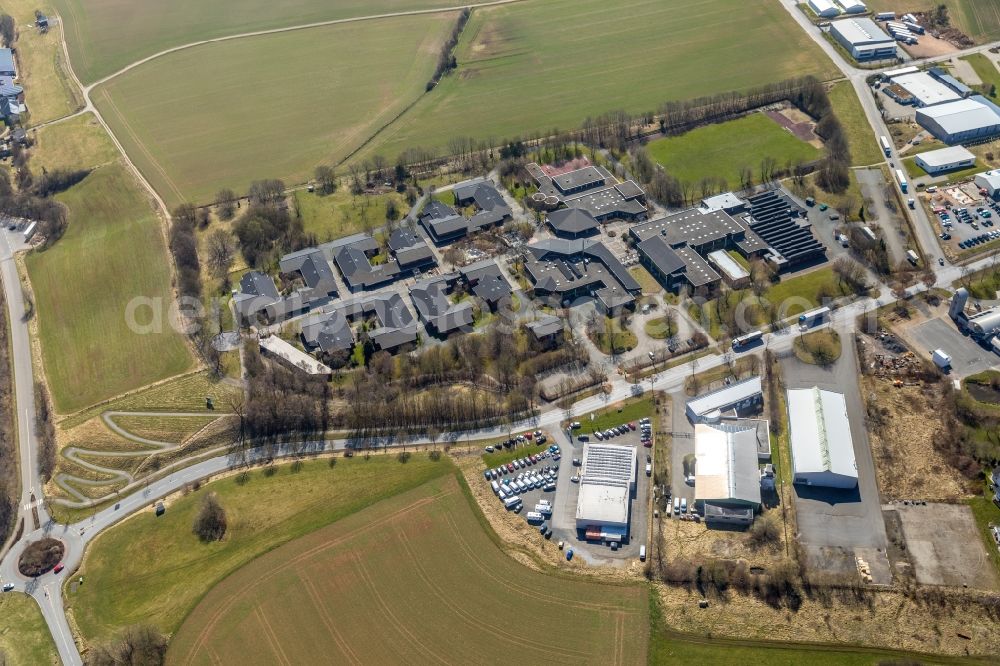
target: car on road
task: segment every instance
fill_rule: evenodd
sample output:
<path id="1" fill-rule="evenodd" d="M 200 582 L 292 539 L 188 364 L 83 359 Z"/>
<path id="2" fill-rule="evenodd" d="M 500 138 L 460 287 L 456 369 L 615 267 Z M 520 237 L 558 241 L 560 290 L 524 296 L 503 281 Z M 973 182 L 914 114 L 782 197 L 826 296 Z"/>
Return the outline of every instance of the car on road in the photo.
<path id="1" fill-rule="evenodd" d="M 60 561 L 53 569 L 53 573 L 56 574 L 60 573 L 64 568 L 64 564 Z"/>
<path id="2" fill-rule="evenodd" d="M 938 260 L 938 262 L 940 266 L 944 266 L 945 262 L 943 257 L 939 257 Z"/>
<path id="3" fill-rule="evenodd" d="M 580 477 L 579 475 L 575 475 L 570 478 L 571 482 L 575 483 L 579 483 L 580 481 Z"/>
<path id="4" fill-rule="evenodd" d="M 2 592 L 7 592 L 11 591 L 15 588 L 14 587 L 13 583 L 9 583 L 4 584 L 2 588 Z"/>
<path id="5" fill-rule="evenodd" d="M 581 465 L 581 461 L 579 458 L 575 458 L 572 460 L 572 464 L 575 466 L 579 466 Z"/>
<path id="6" fill-rule="evenodd" d="M 645 471 L 647 476 L 651 476 L 652 472 L 652 467 L 651 463 L 647 463 L 645 467 Z"/>

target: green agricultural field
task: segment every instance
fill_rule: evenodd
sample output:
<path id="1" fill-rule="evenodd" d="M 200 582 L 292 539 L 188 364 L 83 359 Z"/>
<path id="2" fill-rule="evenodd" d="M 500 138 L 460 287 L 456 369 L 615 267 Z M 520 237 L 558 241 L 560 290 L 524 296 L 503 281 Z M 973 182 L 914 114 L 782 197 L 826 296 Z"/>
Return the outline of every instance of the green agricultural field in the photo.
<path id="1" fill-rule="evenodd" d="M 5 664 L 13 666 L 22 666 L 60 663 L 55 646 L 36 602 L 26 595 L 18 592 L 11 592 L 0 595 L 0 616 L 2 620 L 0 632 L 0 656 Z"/>
<path id="2" fill-rule="evenodd" d="M 655 111 L 663 102 L 740 89 L 810 73 L 826 79 L 837 73 L 829 60 L 777 3 L 722 0 L 710 3 L 692 3 L 679 0 L 622 0 L 612 3 L 601 0 L 531 0 L 475 11 L 457 49 L 458 70 L 379 136 L 364 154 L 381 154 L 392 158 L 413 144 L 442 151 L 452 137 L 504 138 L 551 130 L 577 128 L 586 118 L 621 109 L 633 112 Z"/>
<path id="3" fill-rule="evenodd" d="M 353 195 L 345 186 L 329 196 L 302 190 L 296 191 L 294 195 L 295 206 L 302 220 L 305 231 L 316 235 L 321 243 L 369 229 L 381 227 L 387 223 L 386 210 L 390 201 L 394 202 L 397 208 L 396 220 L 410 211 L 405 196 L 394 192 L 378 195 Z"/>
<path id="4" fill-rule="evenodd" d="M 856 94 L 855 90 L 849 82 L 844 81 L 835 84 L 829 92 L 829 96 L 836 116 L 840 121 L 846 133 L 853 163 L 857 165 L 869 165 L 884 161 L 884 154 L 880 147 Z"/>
<path id="5" fill-rule="evenodd" d="M 35 299 L 45 371 L 57 412 L 69 413 L 99 401 L 187 370 L 193 362 L 183 336 L 169 327 L 168 309 L 172 301 L 168 258 L 159 221 L 129 174 L 118 163 L 100 168 L 57 198 L 68 207 L 69 226 L 64 236 L 49 250 L 28 255 L 26 263 Z M 152 299 L 164 321 L 160 331 L 141 334 L 131 330 L 125 318 L 130 301 L 137 298 Z"/>
<path id="6" fill-rule="evenodd" d="M 952 25 L 960 29 L 979 43 L 1000 39 L 1000 0 L 872 0 L 868 5 L 869 9 L 875 11 L 896 11 L 897 15 L 908 12 L 925 11 L 932 10 L 942 3 L 948 7 Z"/>
<path id="7" fill-rule="evenodd" d="M 135 0 L 125 3 L 120 0 L 52 0 L 63 20 L 74 70 L 85 84 L 108 75 L 133 62 L 167 49 L 203 40 L 256 31 L 328 21 L 456 5 L 436 0 L 338 0 L 334 2 L 319 0 L 288 0 L 281 2 L 269 2 L 265 0 L 244 0 L 240 2 L 201 2 L 197 0 L 175 0 L 168 2 L 153 0 Z"/>
<path id="8" fill-rule="evenodd" d="M 652 158 L 682 182 L 698 184 L 703 178 L 724 178 L 730 188 L 738 188 L 740 184 L 740 171 L 745 167 L 750 168 L 755 179 L 759 179 L 759 165 L 764 157 L 772 157 L 781 169 L 788 163 L 809 162 L 819 158 L 822 151 L 796 137 L 763 113 L 754 113 L 738 119 L 699 128 L 679 136 L 663 138 L 650 142 L 647 147 Z"/>
<path id="9" fill-rule="evenodd" d="M 33 134 L 35 144 L 32 149 L 30 165 L 34 171 L 64 169 L 93 168 L 109 164 L 118 160 L 120 155 L 110 138 L 93 114 L 88 113 L 75 118 L 41 128 Z"/>
<path id="10" fill-rule="evenodd" d="M 87 582 L 75 592 L 66 591 L 66 599 L 83 636 L 90 643 L 108 638 L 133 622 L 151 623 L 172 634 L 211 587 L 252 560 L 282 544 L 315 531 L 379 501 L 421 485 L 454 469 L 447 457 L 437 462 L 417 453 L 404 465 L 391 456 L 339 458 L 333 468 L 324 460 L 307 461 L 297 469 L 289 464 L 275 467 L 269 476 L 267 470 L 253 470 L 244 483 L 239 476 L 215 481 L 169 505 L 165 515 L 158 518 L 148 511 L 101 534 L 89 547 L 80 570 Z M 190 529 L 205 492 L 214 492 L 227 513 L 229 529 L 221 542 L 202 544 Z"/>
<path id="11" fill-rule="evenodd" d="M 161 195 L 172 205 L 188 200 L 210 201 L 223 185 L 241 192 L 255 179 L 273 177 L 297 184 L 312 177 L 315 165 L 344 158 L 420 96 L 431 76 L 443 42 L 455 22 L 456 12 L 330 26 L 206 45 L 174 53 L 130 71 L 97 88 L 92 97 L 134 161 Z"/>
<path id="12" fill-rule="evenodd" d="M 322 653 L 334 662 L 376 663 L 481 663 L 488 654 L 516 663 L 579 663 L 646 664 L 648 625 L 647 591 L 644 585 L 616 585 L 529 569 L 503 552 L 457 479 L 449 475 L 395 498 L 389 499 L 259 558 L 212 589 L 188 617 L 172 639 L 168 658 L 172 663 L 205 664 L 251 659 L 254 663 L 305 663 Z"/>

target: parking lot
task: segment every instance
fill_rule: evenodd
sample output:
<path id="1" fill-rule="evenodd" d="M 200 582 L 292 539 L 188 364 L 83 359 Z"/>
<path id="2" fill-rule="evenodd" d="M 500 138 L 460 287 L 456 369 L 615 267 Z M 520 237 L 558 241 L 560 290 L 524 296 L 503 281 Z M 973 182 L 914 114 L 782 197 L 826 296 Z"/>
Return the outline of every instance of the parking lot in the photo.
<path id="1" fill-rule="evenodd" d="M 628 422 L 618 424 L 618 431 L 608 436 L 581 432 L 553 431 L 541 447 L 536 445 L 538 433 L 532 433 L 534 439 L 517 442 L 511 452 L 516 459 L 502 467 L 494 467 L 483 472 L 488 484 L 496 483 L 495 499 L 537 529 L 542 536 L 555 542 L 564 542 L 566 548 L 572 548 L 575 556 L 591 564 L 622 566 L 632 559 L 639 557 L 641 546 L 646 545 L 648 518 L 648 500 L 652 475 L 652 446 L 643 446 L 652 443 L 652 423 L 645 430 L 638 419 L 629 426 Z M 588 542 L 576 526 L 576 515 L 583 450 L 586 443 L 599 441 L 619 445 L 635 447 L 637 451 L 637 475 L 635 487 L 630 497 L 629 531 L 625 540 L 613 550 L 609 543 Z M 506 450 L 500 445 L 497 450 Z"/>
<path id="2" fill-rule="evenodd" d="M 943 349 L 951 358 L 951 373 L 957 377 L 963 377 L 983 371 L 1000 362 L 997 356 L 991 351 L 981 346 L 970 337 L 960 332 L 952 321 L 943 317 L 938 317 L 913 327 L 910 334 L 916 343 L 922 347 L 919 351 L 929 354 L 937 349 Z"/>
<path id="3" fill-rule="evenodd" d="M 943 242 L 951 246 L 954 251 L 959 252 L 973 248 L 996 239 L 1000 238 L 1000 229 L 997 225 L 1000 220 L 1000 204 L 988 200 L 973 205 L 949 207 L 949 205 L 936 204 L 932 209 L 939 227 L 938 232 Z"/>
<path id="4" fill-rule="evenodd" d="M 846 398 L 858 475 L 858 488 L 842 490 L 794 485 L 794 503 L 801 541 L 814 567 L 826 571 L 844 573 L 856 570 L 855 558 L 860 557 L 869 564 L 874 583 L 887 584 L 892 581 L 886 552 L 887 540 L 873 460 L 864 420 L 865 409 L 862 403 L 857 380 L 858 372 L 853 336 L 843 335 L 842 340 L 844 347 L 839 360 L 829 369 L 803 363 L 791 355 L 781 358 L 781 368 L 787 388 L 819 388 L 843 393 Z"/>

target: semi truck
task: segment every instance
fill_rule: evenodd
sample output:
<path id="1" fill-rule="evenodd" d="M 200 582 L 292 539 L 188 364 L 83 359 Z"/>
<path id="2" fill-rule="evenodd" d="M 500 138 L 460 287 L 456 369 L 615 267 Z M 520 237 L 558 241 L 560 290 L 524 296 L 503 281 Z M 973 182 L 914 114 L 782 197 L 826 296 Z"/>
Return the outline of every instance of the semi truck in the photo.
<path id="1" fill-rule="evenodd" d="M 908 184 L 905 175 L 901 169 L 896 169 L 895 174 L 901 190 L 904 194 L 908 192 Z"/>
<path id="2" fill-rule="evenodd" d="M 887 137 L 883 135 L 880 138 L 880 142 L 884 153 L 886 157 L 891 156 L 891 145 Z"/>
<path id="3" fill-rule="evenodd" d="M 906 255 L 908 260 L 912 265 L 916 266 L 919 261 L 919 257 L 915 251 L 911 249 L 907 251 Z"/>

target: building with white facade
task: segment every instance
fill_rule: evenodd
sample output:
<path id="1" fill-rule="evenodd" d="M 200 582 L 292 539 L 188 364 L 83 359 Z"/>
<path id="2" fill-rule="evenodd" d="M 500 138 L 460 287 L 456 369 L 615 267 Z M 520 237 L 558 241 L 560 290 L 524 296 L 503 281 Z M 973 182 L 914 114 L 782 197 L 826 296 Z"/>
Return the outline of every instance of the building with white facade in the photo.
<path id="1" fill-rule="evenodd" d="M 832 21 L 829 33 L 858 61 L 893 59 L 897 57 L 897 51 L 896 42 L 883 31 L 875 22 L 870 19 L 861 17 Z"/>
<path id="2" fill-rule="evenodd" d="M 620 541 L 627 536 L 629 529 L 630 502 L 635 487 L 637 470 L 637 456 L 635 447 L 599 443 L 587 443 L 584 447 L 581 468 L 576 517 L 577 530 L 585 531 L 587 540 Z"/>
<path id="3" fill-rule="evenodd" d="M 814 387 L 806 389 L 791 389 L 787 391 L 787 408 L 789 416 L 793 477 L 793 482 L 806 485 L 846 489 L 858 487 L 858 475 L 848 414 L 844 395 Z"/>
<path id="4" fill-rule="evenodd" d="M 915 159 L 916 164 L 930 174 L 942 173 L 955 170 L 969 168 L 975 165 L 977 156 L 962 146 L 953 146 L 918 154 Z"/>

